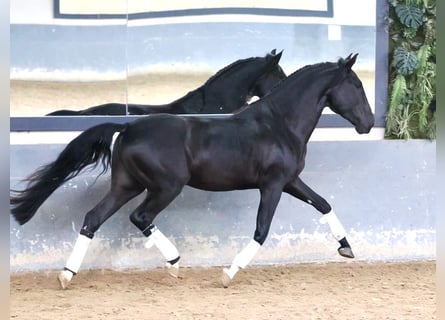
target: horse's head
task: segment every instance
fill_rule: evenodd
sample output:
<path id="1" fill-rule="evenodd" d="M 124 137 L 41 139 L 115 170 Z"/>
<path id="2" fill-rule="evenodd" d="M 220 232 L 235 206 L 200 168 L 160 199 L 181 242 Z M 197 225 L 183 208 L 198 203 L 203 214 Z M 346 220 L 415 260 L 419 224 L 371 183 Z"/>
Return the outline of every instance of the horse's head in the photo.
<path id="1" fill-rule="evenodd" d="M 338 63 L 340 69 L 339 80 L 337 84 L 330 88 L 327 94 L 327 105 L 336 113 L 340 115 L 352 123 L 358 133 L 368 133 L 374 125 L 374 117 L 370 107 L 361 82 L 355 72 L 351 69 L 355 62 L 358 54 L 355 54 L 352 58 L 350 54 L 346 59 L 340 59 Z"/>
<path id="2" fill-rule="evenodd" d="M 264 60 L 265 66 L 263 74 L 256 80 L 249 92 L 249 96 L 254 96 L 263 97 L 271 91 L 273 87 L 286 78 L 286 75 L 283 70 L 279 64 L 280 59 L 282 55 L 282 51 L 277 54 L 275 48 L 263 58 Z"/>

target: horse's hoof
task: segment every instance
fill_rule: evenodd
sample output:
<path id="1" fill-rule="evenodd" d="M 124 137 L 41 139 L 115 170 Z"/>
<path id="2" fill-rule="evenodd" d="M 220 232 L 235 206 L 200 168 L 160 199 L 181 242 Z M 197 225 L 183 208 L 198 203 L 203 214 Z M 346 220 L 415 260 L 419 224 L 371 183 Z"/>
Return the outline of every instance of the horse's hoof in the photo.
<path id="1" fill-rule="evenodd" d="M 173 277 L 176 278 L 178 278 L 179 274 L 179 262 L 177 262 L 174 264 L 173 265 L 168 262 L 166 264 L 168 274 Z"/>
<path id="2" fill-rule="evenodd" d="M 226 288 L 228 287 L 232 279 L 229 275 L 229 270 L 225 268 L 224 267 L 222 277 L 221 279 L 223 287 Z"/>
<path id="3" fill-rule="evenodd" d="M 64 270 L 65 271 L 61 271 L 58 275 L 58 278 L 60 286 L 62 289 L 66 289 L 68 286 L 72 278 L 72 274 L 70 271 Z"/>
<path id="4" fill-rule="evenodd" d="M 349 258 L 353 258 L 355 257 L 353 253 L 351 248 L 349 247 L 340 247 L 339 249 L 338 247 L 338 252 L 341 256 Z"/>

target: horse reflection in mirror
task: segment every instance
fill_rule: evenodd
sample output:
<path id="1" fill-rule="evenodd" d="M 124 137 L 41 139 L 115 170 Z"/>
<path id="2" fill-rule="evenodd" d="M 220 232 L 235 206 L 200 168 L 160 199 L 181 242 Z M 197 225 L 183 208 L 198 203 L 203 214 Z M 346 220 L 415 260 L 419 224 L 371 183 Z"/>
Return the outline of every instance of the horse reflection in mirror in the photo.
<path id="1" fill-rule="evenodd" d="M 359 134 L 368 133 L 374 125 L 374 118 L 360 80 L 352 68 L 358 55 L 350 56 L 345 59 L 306 66 L 295 72 L 282 82 L 269 94 L 235 114 L 223 119 L 211 119 L 200 117 L 185 117 L 164 114 L 145 117 L 126 124 L 106 123 L 89 128 L 68 144 L 55 161 L 35 172 L 28 180 L 28 188 L 11 196 L 12 214 L 19 223 L 23 224 L 30 220 L 44 201 L 62 184 L 80 173 L 85 166 L 103 162 L 105 171 L 111 163 L 111 186 L 109 191 L 99 203 L 86 214 L 80 233 L 64 269 L 59 275 L 60 284 L 65 288 L 79 269 L 89 244 L 99 227 L 123 205 L 146 190 L 146 198 L 130 215 L 130 220 L 148 239 L 148 243 L 157 247 L 168 262 L 170 272 L 177 275 L 179 263 L 179 253 L 176 248 L 153 223 L 156 216 L 179 195 L 185 185 L 204 190 L 217 191 L 259 189 L 260 198 L 254 234 L 248 245 L 235 256 L 230 267 L 223 269 L 222 285 L 227 286 L 239 270 L 246 267 L 266 240 L 277 205 L 283 191 L 311 205 L 320 212 L 340 245 L 338 249 L 339 254 L 350 258 L 354 257 L 346 232 L 329 203 L 303 182 L 299 176 L 304 167 L 307 143 L 323 111 L 326 106 L 352 123 Z M 112 153 L 110 147 L 114 132 L 119 132 Z"/>
<path id="2" fill-rule="evenodd" d="M 72 116 L 105 115 L 126 115 L 128 110 L 128 115 L 142 115 L 162 113 L 173 114 L 225 114 L 233 112 L 246 104 L 251 97 L 262 97 L 269 92 L 277 84 L 287 77 L 279 64 L 282 52 L 277 54 L 275 49 L 263 57 L 254 57 L 238 60 L 220 70 L 210 78 L 200 87 L 190 92 L 184 96 L 170 103 L 162 105 L 127 104 L 117 103 L 108 103 L 88 108 L 80 111 L 68 110 L 57 110 L 46 115 L 49 116 Z"/>

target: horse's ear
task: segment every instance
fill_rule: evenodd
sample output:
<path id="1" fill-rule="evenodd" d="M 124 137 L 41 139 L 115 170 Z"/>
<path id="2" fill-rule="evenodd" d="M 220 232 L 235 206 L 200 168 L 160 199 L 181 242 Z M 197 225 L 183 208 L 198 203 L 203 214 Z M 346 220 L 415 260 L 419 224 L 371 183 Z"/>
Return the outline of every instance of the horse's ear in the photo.
<path id="1" fill-rule="evenodd" d="M 283 50 L 281 51 L 277 54 L 275 54 L 274 59 L 276 62 L 277 64 L 280 60 L 283 52 Z"/>
<path id="2" fill-rule="evenodd" d="M 269 63 L 278 64 L 280 60 L 281 56 L 283 52 L 283 50 L 277 54 L 276 53 L 276 49 L 274 49 L 270 52 L 272 53 L 267 54 L 266 59 L 267 62 Z"/>
<path id="3" fill-rule="evenodd" d="M 350 70 L 355 63 L 358 55 L 358 53 L 351 57 L 351 53 L 346 59 L 345 68 L 349 70 Z"/>

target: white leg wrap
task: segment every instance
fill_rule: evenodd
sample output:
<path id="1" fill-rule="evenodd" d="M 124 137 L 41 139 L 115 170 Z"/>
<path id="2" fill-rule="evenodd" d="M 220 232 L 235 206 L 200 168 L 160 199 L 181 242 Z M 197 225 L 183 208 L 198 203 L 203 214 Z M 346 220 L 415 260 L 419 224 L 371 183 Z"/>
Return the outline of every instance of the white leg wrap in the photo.
<path id="1" fill-rule="evenodd" d="M 254 240 L 251 240 L 247 246 L 239 253 L 236 255 L 234 259 L 230 268 L 230 269 L 225 268 L 223 271 L 228 275 L 231 280 L 239 270 L 241 268 L 245 268 L 250 262 L 256 254 L 261 246 L 259 243 Z"/>
<path id="2" fill-rule="evenodd" d="M 328 223 L 332 233 L 335 239 L 338 241 L 345 237 L 346 237 L 346 232 L 344 228 L 333 210 L 332 210 L 328 213 L 323 215 L 320 221 L 323 225 L 324 224 Z"/>
<path id="3" fill-rule="evenodd" d="M 234 264 L 241 268 L 245 268 L 250 262 L 256 254 L 261 246 L 259 243 L 254 240 L 251 240 L 245 248 L 238 254 L 236 256 L 233 261 L 233 265 Z"/>
<path id="4" fill-rule="evenodd" d="M 148 240 L 145 245 L 146 248 L 150 248 L 155 245 L 168 262 L 176 259 L 179 257 L 179 253 L 177 249 L 173 243 L 156 227 L 154 227 L 151 234 L 148 238 Z"/>
<path id="5" fill-rule="evenodd" d="M 87 237 L 83 235 L 79 235 L 79 236 L 75 244 L 72 252 L 66 264 L 66 268 L 71 271 L 75 273 L 77 273 L 83 260 L 89 245 L 92 239 Z"/>

